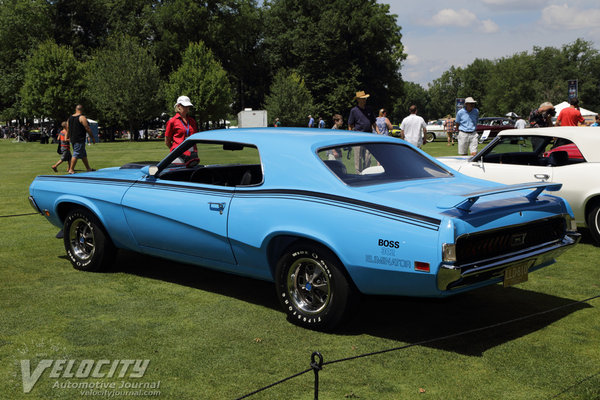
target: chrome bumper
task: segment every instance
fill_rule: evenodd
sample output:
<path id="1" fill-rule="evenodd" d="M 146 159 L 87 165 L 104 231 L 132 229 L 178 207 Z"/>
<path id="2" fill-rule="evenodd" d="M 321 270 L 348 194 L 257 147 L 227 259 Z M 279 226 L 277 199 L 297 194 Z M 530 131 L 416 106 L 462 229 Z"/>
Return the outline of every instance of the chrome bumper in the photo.
<path id="1" fill-rule="evenodd" d="M 540 265 L 553 262 L 555 258 L 579 242 L 581 235 L 576 232 L 568 232 L 562 239 L 534 246 L 515 253 L 506 254 L 500 257 L 496 257 L 492 259 L 482 260 L 472 263 L 460 265 L 442 264 L 438 272 L 437 279 L 438 289 L 444 291 L 456 289 L 493 279 L 501 278 L 505 270 L 510 267 L 520 263 L 530 263 L 528 269 L 534 268 Z"/>

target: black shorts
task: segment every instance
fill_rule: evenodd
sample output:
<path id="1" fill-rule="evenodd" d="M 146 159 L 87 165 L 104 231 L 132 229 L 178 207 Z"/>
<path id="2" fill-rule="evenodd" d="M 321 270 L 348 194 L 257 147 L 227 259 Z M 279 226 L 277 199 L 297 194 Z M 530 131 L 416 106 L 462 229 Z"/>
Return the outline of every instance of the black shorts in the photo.
<path id="1" fill-rule="evenodd" d="M 68 148 L 61 153 L 61 158 L 59 158 L 63 161 L 70 161 L 72 156 L 70 151 Z"/>

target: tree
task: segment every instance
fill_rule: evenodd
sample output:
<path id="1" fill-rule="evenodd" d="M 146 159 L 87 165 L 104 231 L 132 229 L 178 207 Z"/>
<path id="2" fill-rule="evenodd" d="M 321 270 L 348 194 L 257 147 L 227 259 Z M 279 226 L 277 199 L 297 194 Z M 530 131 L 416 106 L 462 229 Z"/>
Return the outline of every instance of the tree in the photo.
<path id="1" fill-rule="evenodd" d="M 411 82 L 404 82 L 404 95 L 397 100 L 391 113 L 391 118 L 396 124 L 400 124 L 403 118 L 409 115 L 409 107 L 412 105 L 416 105 L 418 109 L 418 114 L 422 116 L 426 120 L 439 117 L 436 114 L 432 114 L 430 110 L 430 102 L 428 93 L 421 85 Z"/>
<path id="2" fill-rule="evenodd" d="M 84 87 L 82 77 L 81 65 L 75 58 L 70 48 L 57 45 L 53 42 L 49 41 L 40 45 L 28 58 L 25 67 L 24 83 L 20 92 L 22 113 L 26 115 L 41 117 L 51 117 L 57 124 L 65 120 L 81 98 L 81 93 Z"/>
<path id="3" fill-rule="evenodd" d="M 340 112 L 344 113 L 349 109 L 355 91 L 364 90 L 371 94 L 370 103 L 391 108 L 393 98 L 402 93 L 402 82 L 399 70 L 404 56 L 400 28 L 396 23 L 396 16 L 389 13 L 389 6 L 372 0 L 334 0 L 330 1 L 310 0 L 272 0 L 265 2 L 264 20 L 265 28 L 265 59 L 271 71 L 275 72 L 281 68 L 294 69 L 305 79 L 306 86 L 314 97 L 316 109 L 322 113 L 330 114 Z"/>
<path id="4" fill-rule="evenodd" d="M 313 113 L 313 99 L 302 78 L 296 71 L 289 71 L 281 69 L 275 76 L 271 86 L 269 95 L 266 96 L 265 104 L 265 108 L 272 120 L 279 118 L 283 126 L 305 126 L 309 114 Z"/>
<path id="5" fill-rule="evenodd" d="M 448 114 L 455 115 L 455 104 L 459 91 L 462 86 L 462 69 L 452 66 L 449 70 L 445 71 L 440 78 L 434 80 L 428 89 L 428 93 L 431 100 L 430 107 L 430 114 L 440 117 Z"/>
<path id="6" fill-rule="evenodd" d="M 183 56 L 182 65 L 170 75 L 168 84 L 165 89 L 165 98 L 167 106 L 172 107 L 175 100 L 181 95 L 187 95 L 194 105 L 193 113 L 197 120 L 199 126 L 208 126 L 208 122 L 218 122 L 225 119 L 230 111 L 230 106 L 232 99 L 230 84 L 225 71 L 214 57 L 211 51 L 201 42 L 189 44 Z"/>
<path id="7" fill-rule="evenodd" d="M 24 79 L 24 64 L 31 50 L 36 48 L 41 43 L 51 38 L 51 8 L 46 0 L 0 0 L 0 118 L 9 120 L 21 115 L 18 100 L 18 95 Z"/>
<path id="8" fill-rule="evenodd" d="M 92 58 L 86 65 L 86 81 L 87 87 L 86 94 L 90 104 L 102 115 L 104 126 L 127 126 L 135 135 L 145 122 L 157 116 L 159 112 L 161 103 L 159 96 L 159 88 L 161 84 L 159 77 L 159 70 L 154 59 L 147 49 L 141 46 L 137 39 L 127 36 L 117 36 L 109 39 L 107 48 L 97 51 Z"/>

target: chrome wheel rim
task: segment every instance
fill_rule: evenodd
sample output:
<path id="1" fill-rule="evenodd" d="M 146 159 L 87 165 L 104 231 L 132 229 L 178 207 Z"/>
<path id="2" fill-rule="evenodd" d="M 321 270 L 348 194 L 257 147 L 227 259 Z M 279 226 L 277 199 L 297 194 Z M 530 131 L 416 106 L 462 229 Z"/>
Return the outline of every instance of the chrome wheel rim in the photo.
<path id="1" fill-rule="evenodd" d="M 296 307 L 306 314 L 316 314 L 325 309 L 331 300 L 332 295 L 330 278 L 326 269 L 319 263 L 313 259 L 309 258 L 303 258 L 297 260 L 290 266 L 287 279 L 287 290 L 291 300 Z"/>
<path id="2" fill-rule="evenodd" d="M 82 218 L 78 218 L 71 224 L 69 232 L 70 247 L 74 255 L 80 260 L 85 261 L 91 258 L 95 252 L 95 240 L 93 230 L 89 222 Z"/>

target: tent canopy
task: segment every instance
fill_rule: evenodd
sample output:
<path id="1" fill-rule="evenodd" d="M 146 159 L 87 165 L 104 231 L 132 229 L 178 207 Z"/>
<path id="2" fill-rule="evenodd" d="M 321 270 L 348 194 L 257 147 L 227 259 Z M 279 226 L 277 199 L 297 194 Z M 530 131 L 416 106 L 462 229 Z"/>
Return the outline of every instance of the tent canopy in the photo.
<path id="1" fill-rule="evenodd" d="M 581 106 L 579 109 L 583 117 L 594 117 L 599 114 L 598 113 L 585 109 Z M 555 108 L 557 115 L 565 108 L 569 107 L 571 105 L 567 102 L 565 101 L 556 105 L 555 104 Z"/>

